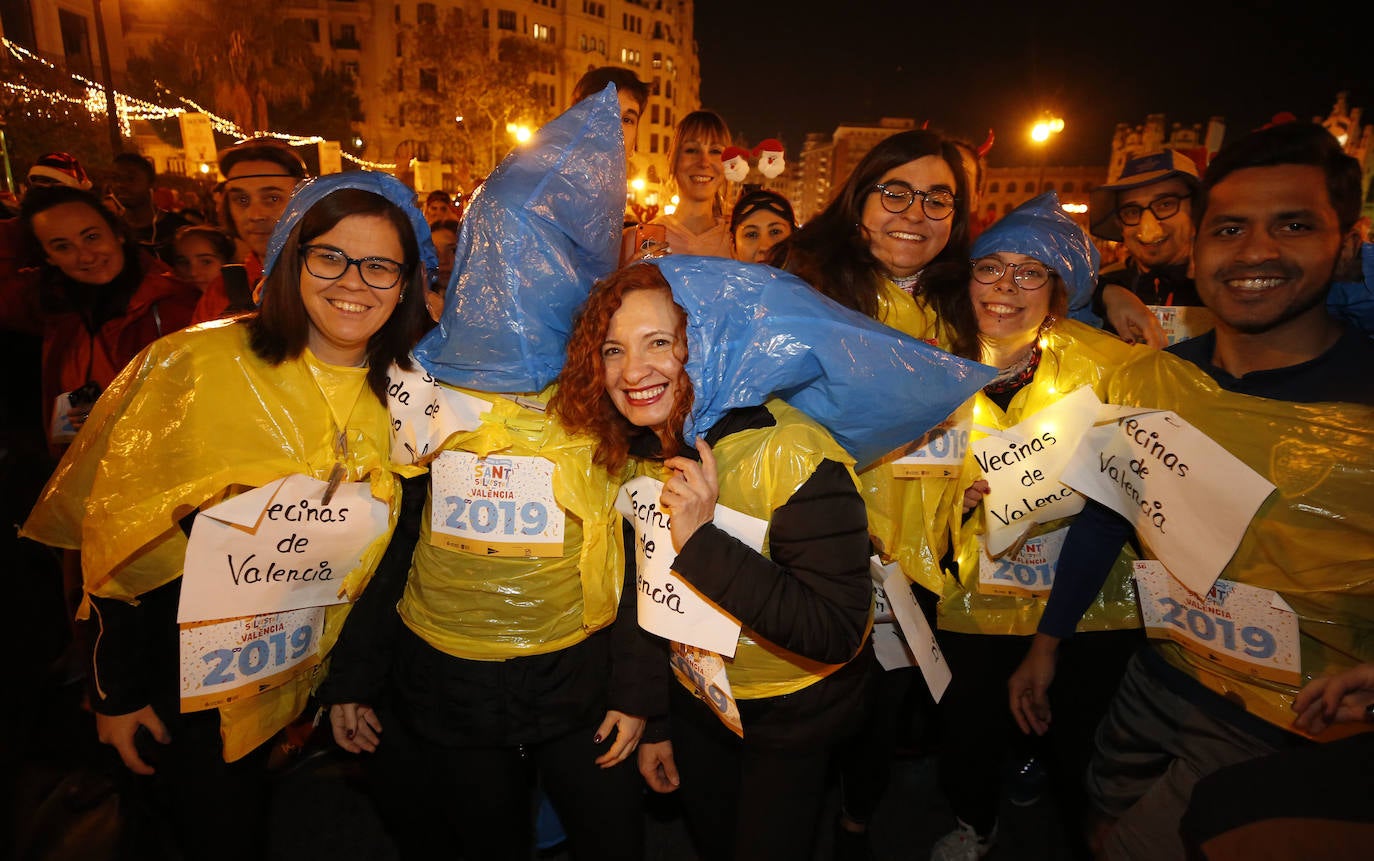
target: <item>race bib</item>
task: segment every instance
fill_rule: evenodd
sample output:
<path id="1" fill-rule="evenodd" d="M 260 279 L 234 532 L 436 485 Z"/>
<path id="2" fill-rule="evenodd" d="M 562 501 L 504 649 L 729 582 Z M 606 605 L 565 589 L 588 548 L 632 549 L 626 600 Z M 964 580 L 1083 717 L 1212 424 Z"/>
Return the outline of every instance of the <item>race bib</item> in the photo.
<path id="1" fill-rule="evenodd" d="M 1168 345 L 1203 334 L 1215 328 L 1215 316 L 1207 307 L 1173 306 L 1160 306 L 1146 306 L 1159 321 L 1165 333 Z"/>
<path id="2" fill-rule="evenodd" d="M 893 475 L 899 479 L 942 478 L 957 477 L 962 469 L 969 443 L 971 412 L 963 409 L 928 432 L 908 447 L 907 454 L 892 462 Z"/>
<path id="3" fill-rule="evenodd" d="M 1275 591 L 1218 578 L 1204 597 L 1187 590 L 1158 560 L 1135 561 L 1134 570 L 1144 625 L 1150 637 L 1173 640 L 1193 653 L 1247 675 L 1297 687 L 1301 682 L 1301 661 L 1298 617 Z"/>
<path id="4" fill-rule="evenodd" d="M 256 695 L 279 686 L 320 662 L 319 646 L 325 618 L 325 608 L 312 608 L 220 621 L 183 624 L 180 628 L 181 712 L 186 713 L 213 708 Z"/>
<path id="5" fill-rule="evenodd" d="M 994 559 L 988 555 L 987 549 L 980 535 L 979 570 L 979 591 L 985 594 L 1004 595 L 1016 597 L 1046 597 L 1052 588 L 1055 570 L 1069 526 L 1045 534 L 1027 538 L 1015 553 Z"/>
<path id="6" fill-rule="evenodd" d="M 327 483 L 299 473 L 244 493 L 201 511 L 195 518 L 186 552 L 177 622 L 229 619 L 346 602 L 345 579 L 359 566 L 366 550 L 386 534 L 389 522 L 388 505 L 372 497 L 369 482 L 341 483 L 328 504 L 323 503 Z"/>
<path id="7" fill-rule="evenodd" d="M 743 727 L 736 701 L 733 696 L 724 661 L 719 654 L 680 643 L 674 641 L 670 658 L 670 664 L 676 677 L 695 695 L 704 701 L 722 722 L 738 736 L 743 737 Z"/>
<path id="8" fill-rule="evenodd" d="M 564 553 L 565 514 L 555 500 L 552 481 L 554 464 L 545 458 L 528 456 L 491 456 L 484 458 L 462 451 L 443 451 L 432 465 L 431 542 L 434 546 L 485 556 L 523 557 L 561 557 Z"/>

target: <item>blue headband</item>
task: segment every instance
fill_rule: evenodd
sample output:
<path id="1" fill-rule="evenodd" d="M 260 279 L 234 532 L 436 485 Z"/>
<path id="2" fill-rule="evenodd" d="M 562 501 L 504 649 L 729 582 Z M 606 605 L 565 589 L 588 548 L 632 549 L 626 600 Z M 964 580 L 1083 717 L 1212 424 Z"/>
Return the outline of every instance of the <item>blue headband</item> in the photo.
<path id="1" fill-rule="evenodd" d="M 306 213 L 327 196 L 342 189 L 358 189 L 376 194 L 399 208 L 408 218 L 415 233 L 420 254 L 420 263 L 426 275 L 436 270 L 438 261 L 428 224 L 419 208 L 415 204 L 415 192 L 397 179 L 385 173 L 363 170 L 331 174 L 306 180 L 296 186 L 286 210 L 276 224 L 269 240 L 264 267 L 264 278 L 273 271 L 288 237 L 296 228 Z"/>

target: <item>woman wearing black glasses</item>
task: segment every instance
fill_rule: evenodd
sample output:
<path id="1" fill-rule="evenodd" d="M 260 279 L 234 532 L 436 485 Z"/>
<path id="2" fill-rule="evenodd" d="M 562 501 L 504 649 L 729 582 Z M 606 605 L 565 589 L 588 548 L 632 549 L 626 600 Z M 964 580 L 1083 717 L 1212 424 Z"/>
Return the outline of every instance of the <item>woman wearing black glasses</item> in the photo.
<path id="1" fill-rule="evenodd" d="M 920 130 L 899 133 L 879 143 L 860 162 L 829 205 L 774 252 L 773 262 L 803 278 L 834 300 L 913 336 L 942 344 L 940 319 L 948 313 L 950 299 L 929 295 L 922 287 L 930 282 L 931 265 L 948 264 L 962 268 L 968 257 L 968 208 L 962 159 L 955 144 L 932 131 Z"/>
<path id="2" fill-rule="evenodd" d="M 988 530 L 998 522 L 991 512 L 1018 500 L 990 495 L 976 459 L 968 456 L 960 480 L 965 518 L 954 522 L 953 559 L 938 608 L 938 638 L 954 677 L 939 704 L 944 731 L 938 757 L 941 783 L 960 825 L 936 844 L 932 859 L 982 858 L 994 843 L 1003 776 L 1016 729 L 1007 699 L 1007 680 L 1025 653 L 1043 611 L 1062 542 L 1072 516 L 1037 525 L 1004 552 L 989 556 Z M 1098 253 L 1081 229 L 1065 214 L 1052 191 L 1027 202 L 982 233 L 972 249 L 971 274 L 950 317 L 952 352 L 999 368 L 1000 374 L 973 399 L 973 439 L 1018 425 L 1085 385 L 1102 398 L 1108 374 L 1135 348 L 1108 334 L 1064 317 L 1073 299 L 1089 296 L 1095 283 Z M 1079 629 L 1082 634 L 1063 644 L 1053 697 L 1055 730 L 1044 746 L 1070 846 L 1080 851 L 1078 819 L 1087 803 L 1080 784 L 1092 749 L 1093 731 L 1135 646 L 1141 642 L 1138 615 L 1129 582 L 1131 557 L 1123 554 Z M 1048 717 L 1030 722 L 1018 717 L 1024 732 L 1046 733 Z"/>
<path id="3" fill-rule="evenodd" d="M 262 306 L 256 314 L 188 329 L 158 340 L 132 360 L 102 395 L 25 525 L 24 533 L 42 543 L 81 551 L 86 611 L 92 623 L 91 703 L 99 736 L 136 776 L 129 785 L 173 832 L 188 858 L 235 858 L 264 846 L 271 793 L 265 778 L 270 739 L 302 713 L 349 608 L 377 568 L 395 523 L 401 495 L 390 457 L 390 420 L 385 402 L 389 367 L 410 367 L 409 353 L 424 304 L 426 273 L 436 263 L 428 229 L 409 189 L 389 176 L 353 171 L 315 180 L 298 189 L 268 243 Z M 294 482 L 224 544 L 230 556 L 195 556 L 190 533 L 223 530 L 205 511 L 247 491 L 282 481 Z M 315 605 L 288 591 L 255 601 L 247 612 L 230 612 L 219 602 L 307 581 L 329 581 Z M 345 523 L 361 550 L 340 556 L 325 552 L 327 523 Z M 252 531 L 274 526 L 287 529 L 273 556 L 265 548 L 243 549 Z M 213 595 L 214 621 L 178 610 L 187 594 Z M 205 831 L 206 811 L 236 810 L 234 827 Z M 196 558 L 218 559 L 219 565 L 194 564 Z"/>

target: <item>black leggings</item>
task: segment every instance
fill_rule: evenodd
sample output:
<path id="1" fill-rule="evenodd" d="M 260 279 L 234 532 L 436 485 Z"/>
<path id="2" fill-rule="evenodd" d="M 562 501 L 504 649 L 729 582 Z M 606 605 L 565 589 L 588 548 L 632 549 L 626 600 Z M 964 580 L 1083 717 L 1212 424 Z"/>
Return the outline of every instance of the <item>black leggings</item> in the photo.
<path id="1" fill-rule="evenodd" d="M 765 747 L 748 743 L 748 720 L 743 741 L 726 728 L 706 706 L 674 682 L 671 710 L 673 751 L 681 782 L 678 790 L 687 823 L 700 857 L 712 861 L 793 861 L 811 856 L 814 844 L 813 834 L 824 798 L 827 768 L 833 744 L 818 744 L 790 747 Z"/>
<path id="2" fill-rule="evenodd" d="M 368 760 L 376 801 L 405 859 L 463 858 L 472 861 L 529 860 L 534 841 L 532 796 L 536 778 L 551 800 L 568 836 L 572 856 L 577 859 L 642 859 L 644 841 L 641 785 L 634 754 L 611 769 L 602 769 L 593 762 L 613 744 L 615 736 L 594 744 L 595 725 L 544 742 L 507 747 L 450 747 L 429 743 L 410 732 L 397 712 L 380 712 L 384 730 L 377 751 Z"/>
<path id="3" fill-rule="evenodd" d="M 953 678 L 939 705 L 943 730 L 938 762 L 940 784 L 956 816 L 986 836 L 996 821 L 1006 759 L 1021 734 L 1010 712 L 1006 682 L 1025 656 L 1032 637 L 964 634 L 942 631 L 937 634 Z M 1055 679 L 1049 691 L 1053 723 L 1044 743 L 1035 747 L 1049 755 L 1049 770 L 1071 847 L 1079 843 L 1082 834 L 1081 819 L 1087 803 L 1083 781 L 1093 748 L 1094 733 L 1118 685 L 1131 654 L 1145 640 L 1138 630 L 1081 633 L 1062 643 Z"/>

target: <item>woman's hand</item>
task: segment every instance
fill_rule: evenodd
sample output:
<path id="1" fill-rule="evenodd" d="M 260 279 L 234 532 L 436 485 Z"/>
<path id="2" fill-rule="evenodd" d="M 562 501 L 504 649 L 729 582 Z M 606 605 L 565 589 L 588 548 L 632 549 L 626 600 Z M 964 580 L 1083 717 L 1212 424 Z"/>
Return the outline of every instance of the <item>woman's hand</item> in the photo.
<path id="1" fill-rule="evenodd" d="M 1292 707 L 1298 715 L 1294 723 L 1297 728 L 1318 735 L 1334 723 L 1356 722 L 1371 719 L 1369 710 L 1374 704 L 1374 664 L 1366 663 L 1357 666 L 1335 676 L 1315 679 L 1299 692 Z"/>
<path id="2" fill-rule="evenodd" d="M 962 510 L 964 515 L 968 515 L 981 501 L 984 497 L 990 493 L 990 485 L 985 479 L 977 479 L 965 491 L 963 497 L 963 506 Z"/>
<path id="3" fill-rule="evenodd" d="M 719 493 L 716 463 L 709 445 L 699 437 L 695 445 L 702 458 L 700 463 L 686 457 L 672 457 L 663 464 L 674 472 L 673 476 L 665 483 L 659 503 L 670 511 L 670 530 L 674 548 L 679 551 L 700 526 L 712 521 Z"/>
<path id="4" fill-rule="evenodd" d="M 643 733 L 646 722 L 644 718 L 634 716 L 615 710 L 609 710 L 596 732 L 594 743 L 599 744 L 605 739 L 609 738 L 613 729 L 616 734 L 615 741 L 607 751 L 594 761 L 601 768 L 610 768 L 625 760 L 636 748 Z"/>
<path id="5" fill-rule="evenodd" d="M 171 740 L 170 735 L 150 704 L 134 712 L 121 715 L 96 714 L 96 728 L 99 741 L 113 747 L 129 770 L 140 775 L 152 775 L 156 771 L 140 757 L 136 744 L 136 736 L 140 727 L 146 727 L 152 737 L 161 744 L 168 744 Z"/>
<path id="6" fill-rule="evenodd" d="M 1159 321 L 1139 297 L 1124 287 L 1110 283 L 1103 288 L 1102 300 L 1107 319 L 1121 338 L 1129 343 L 1143 343 L 1155 349 L 1161 349 L 1167 346 L 1167 338 Z"/>
<path id="7" fill-rule="evenodd" d="M 333 737 L 339 747 L 348 752 L 356 754 L 364 751 L 374 753 L 380 741 L 382 726 L 374 709 L 367 705 L 356 703 L 331 704 L 329 715 Z"/>
<path id="8" fill-rule="evenodd" d="M 1059 638 L 1037 633 L 1026 656 L 1008 681 L 1009 704 L 1012 714 L 1023 733 L 1043 735 L 1049 730 L 1052 716 L 1048 698 L 1048 690 L 1055 676 Z"/>
<path id="9" fill-rule="evenodd" d="M 638 763 L 640 773 L 650 788 L 659 793 L 670 793 L 678 788 L 680 781 L 673 754 L 671 741 L 655 742 L 639 745 Z"/>

